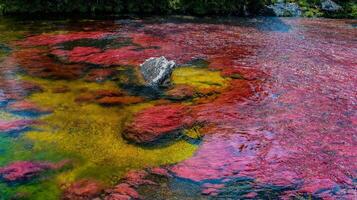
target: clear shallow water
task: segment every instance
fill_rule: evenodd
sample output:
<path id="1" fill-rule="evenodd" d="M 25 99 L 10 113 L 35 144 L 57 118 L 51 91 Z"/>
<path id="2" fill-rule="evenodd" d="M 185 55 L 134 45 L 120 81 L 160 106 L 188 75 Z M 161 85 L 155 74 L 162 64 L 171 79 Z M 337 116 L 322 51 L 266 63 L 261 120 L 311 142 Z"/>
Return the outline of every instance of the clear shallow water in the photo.
<path id="1" fill-rule="evenodd" d="M 296 198 L 356 199 L 356 83 L 357 34 L 354 20 L 301 19 L 261 18 L 255 19 L 194 20 L 188 19 L 153 20 L 81 21 L 1 21 L 0 54 L 1 58 L 0 97 L 1 106 L 0 137 L 0 163 L 2 167 L 1 198 L 46 199 L 90 199 L 96 197 L 106 199 L 135 198 L 160 199 L 282 199 Z M 143 86 L 137 66 L 149 57 L 163 55 L 182 65 L 173 72 L 171 88 L 155 91 Z M 153 145 L 133 144 L 121 136 L 132 123 L 137 123 L 136 130 L 147 130 L 146 122 L 166 124 L 170 127 L 181 127 L 182 136 L 158 141 Z M 173 113 L 175 120 L 169 120 L 159 113 Z M 194 126 L 186 126 L 187 121 L 193 121 Z M 143 114 L 149 109 L 158 110 Z M 14 167 L 19 171 L 12 174 Z"/>

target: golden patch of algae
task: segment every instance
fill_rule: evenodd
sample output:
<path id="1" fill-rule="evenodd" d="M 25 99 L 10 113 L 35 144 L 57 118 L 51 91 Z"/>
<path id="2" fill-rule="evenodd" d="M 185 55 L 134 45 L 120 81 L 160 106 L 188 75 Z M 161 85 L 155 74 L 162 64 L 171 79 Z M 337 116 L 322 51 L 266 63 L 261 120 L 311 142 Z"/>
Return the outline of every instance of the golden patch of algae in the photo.
<path id="1" fill-rule="evenodd" d="M 81 178 L 94 178 L 102 181 L 108 184 L 113 184 L 129 170 L 153 166 L 176 163 L 185 159 L 191 156 L 198 147 L 180 140 L 171 145 L 155 148 L 146 148 L 127 143 L 121 136 L 121 132 L 126 121 L 131 118 L 132 114 L 144 108 L 152 106 L 155 102 L 148 102 L 126 106 L 106 107 L 91 103 L 83 104 L 76 103 L 75 99 L 84 87 L 90 90 L 103 89 L 118 89 L 114 82 L 96 83 L 90 83 L 79 80 L 73 81 L 46 80 L 37 78 L 23 77 L 23 79 L 34 82 L 41 85 L 44 89 L 44 93 L 37 93 L 30 96 L 30 100 L 44 107 L 49 107 L 53 109 L 53 113 L 40 117 L 42 124 L 37 126 L 35 130 L 29 132 L 24 136 L 34 142 L 34 148 L 38 151 L 57 151 L 63 154 L 69 155 L 68 159 L 73 159 L 74 165 L 72 169 L 62 173 L 57 176 L 57 180 L 62 184 L 67 184 Z M 52 90 L 60 86 L 67 86 L 70 90 L 64 93 L 53 93 Z"/>
<path id="2" fill-rule="evenodd" d="M 228 85 L 228 81 L 224 78 L 221 76 L 219 71 L 213 71 L 206 68 L 197 67 L 191 66 L 187 66 L 189 67 L 182 67 L 176 68 L 173 72 L 172 76 L 172 80 L 174 84 L 184 84 L 192 86 L 193 86 L 197 91 L 210 89 L 211 90 L 217 90 L 227 86 Z"/>

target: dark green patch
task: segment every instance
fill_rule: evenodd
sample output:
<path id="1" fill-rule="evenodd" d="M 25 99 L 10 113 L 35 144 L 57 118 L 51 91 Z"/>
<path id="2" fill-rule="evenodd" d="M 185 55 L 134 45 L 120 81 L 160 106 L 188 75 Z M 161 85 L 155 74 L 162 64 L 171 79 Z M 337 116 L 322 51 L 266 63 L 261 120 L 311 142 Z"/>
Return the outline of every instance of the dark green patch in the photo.
<path id="1" fill-rule="evenodd" d="M 229 77 L 231 78 L 236 79 L 245 79 L 242 75 L 238 74 L 233 74 Z"/>
<path id="2" fill-rule="evenodd" d="M 97 39 L 81 39 L 65 42 L 58 45 L 61 49 L 67 50 L 71 50 L 76 47 L 95 47 L 101 49 L 113 49 L 122 47 L 126 46 L 130 46 L 133 45 L 133 44 L 130 38 L 120 37 L 109 37 L 111 38 Z"/>

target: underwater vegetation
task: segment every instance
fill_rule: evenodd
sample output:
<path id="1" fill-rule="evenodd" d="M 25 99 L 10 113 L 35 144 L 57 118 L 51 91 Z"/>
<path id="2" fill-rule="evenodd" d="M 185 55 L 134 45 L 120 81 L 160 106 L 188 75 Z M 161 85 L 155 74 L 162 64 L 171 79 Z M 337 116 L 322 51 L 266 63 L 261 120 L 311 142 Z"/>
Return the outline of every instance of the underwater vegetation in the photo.
<path id="1" fill-rule="evenodd" d="M 353 199 L 355 179 L 355 150 L 354 146 L 355 120 L 354 110 L 356 81 L 354 56 L 357 52 L 353 41 L 356 34 L 349 20 L 293 19 L 272 22 L 268 19 L 254 19 L 240 23 L 138 20 L 120 21 L 83 21 L 73 25 L 68 22 L 45 22 L 37 28 L 42 31 L 34 32 L 29 29 L 34 24 L 16 25 L 13 38 L 8 32 L 0 33 L 9 38 L 1 42 L 0 87 L 0 199 L 133 199 L 213 199 L 232 198 L 261 199 L 272 198 Z M 168 87 L 153 88 L 146 86 L 138 66 L 148 58 L 164 55 L 178 63 L 171 77 L 171 83 Z M 276 29 L 267 29 L 263 26 L 272 26 Z M 278 29 L 284 25 L 284 30 Z"/>

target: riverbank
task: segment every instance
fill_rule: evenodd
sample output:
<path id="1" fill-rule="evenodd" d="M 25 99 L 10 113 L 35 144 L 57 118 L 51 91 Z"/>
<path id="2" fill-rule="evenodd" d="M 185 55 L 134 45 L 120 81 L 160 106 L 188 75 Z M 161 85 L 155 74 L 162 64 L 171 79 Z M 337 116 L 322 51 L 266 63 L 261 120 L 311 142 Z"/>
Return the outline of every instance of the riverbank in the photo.
<path id="1" fill-rule="evenodd" d="M 357 3 L 352 0 L 258 0 L 245 0 L 233 1 L 229 0 L 221 1 L 216 0 L 202 1 L 170 0 L 142 1 L 137 1 L 133 2 L 124 0 L 96 1 L 85 1 L 81 0 L 56 2 L 39 0 L 29 3 L 25 1 L 21 0 L 8 1 L 0 0 L 0 15 L 13 16 L 24 16 L 32 18 L 50 18 L 54 16 L 58 16 L 73 17 L 77 16 L 82 17 L 94 16 L 95 17 L 115 17 L 165 15 L 188 15 L 204 17 L 207 16 L 268 16 L 291 17 L 315 17 L 338 18 L 357 18 Z"/>

